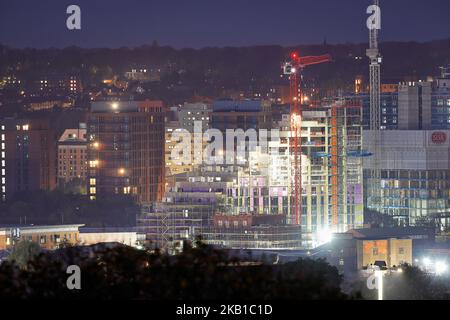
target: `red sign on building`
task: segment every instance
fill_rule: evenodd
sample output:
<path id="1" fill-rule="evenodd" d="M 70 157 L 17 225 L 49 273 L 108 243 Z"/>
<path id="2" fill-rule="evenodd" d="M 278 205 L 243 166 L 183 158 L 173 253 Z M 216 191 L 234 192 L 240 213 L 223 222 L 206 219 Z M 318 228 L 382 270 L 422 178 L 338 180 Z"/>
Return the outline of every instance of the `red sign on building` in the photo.
<path id="1" fill-rule="evenodd" d="M 431 137 L 432 143 L 437 144 L 442 144 L 446 142 L 447 138 L 447 134 L 444 132 L 434 132 Z"/>

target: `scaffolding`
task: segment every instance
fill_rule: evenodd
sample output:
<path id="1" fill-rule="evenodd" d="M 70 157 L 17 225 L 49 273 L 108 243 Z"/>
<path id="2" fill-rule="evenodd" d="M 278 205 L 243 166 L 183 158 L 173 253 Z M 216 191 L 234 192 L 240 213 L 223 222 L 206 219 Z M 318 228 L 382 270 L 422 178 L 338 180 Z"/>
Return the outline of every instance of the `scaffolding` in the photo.
<path id="1" fill-rule="evenodd" d="M 222 228 L 214 227 L 210 228 L 203 234 L 206 243 L 212 245 L 234 249 L 260 249 L 283 250 L 299 250 L 304 248 L 300 225 L 259 225 L 258 226 Z"/>
<path id="2" fill-rule="evenodd" d="M 184 241 L 194 242 L 202 237 L 205 229 L 211 225 L 212 218 L 215 212 L 215 207 L 209 205 L 195 204 L 191 202 L 190 204 L 186 203 L 179 204 L 169 203 L 156 203 L 152 206 L 142 207 L 141 215 L 137 220 L 137 231 L 146 235 L 146 242 L 149 248 L 158 248 L 164 251 L 172 251 L 182 247 Z"/>

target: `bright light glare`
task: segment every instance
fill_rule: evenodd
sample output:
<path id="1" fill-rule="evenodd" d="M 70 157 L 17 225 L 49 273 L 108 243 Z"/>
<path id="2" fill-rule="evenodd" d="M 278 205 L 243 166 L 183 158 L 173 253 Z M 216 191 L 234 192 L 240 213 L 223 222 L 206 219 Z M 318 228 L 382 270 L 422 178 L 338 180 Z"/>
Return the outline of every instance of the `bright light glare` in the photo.
<path id="1" fill-rule="evenodd" d="M 376 272 L 375 270 L 375 276 L 377 277 L 378 285 L 378 300 L 383 300 L 383 272 L 381 270 L 377 270 Z"/>
<path id="2" fill-rule="evenodd" d="M 332 238 L 332 231 L 328 229 L 323 229 L 319 231 L 318 230 L 317 236 L 319 244 L 324 244 L 330 242 L 331 242 Z"/>
<path id="3" fill-rule="evenodd" d="M 298 125 L 297 126 L 301 124 L 301 120 L 302 120 L 301 116 L 297 114 L 292 114 L 291 118 L 292 116 L 291 120 L 294 125 Z"/>
<path id="4" fill-rule="evenodd" d="M 428 266 L 432 264 L 432 262 L 430 258 L 426 257 L 422 259 L 424 260 L 423 261 L 424 265 Z"/>
<path id="5" fill-rule="evenodd" d="M 118 107 L 118 103 L 112 103 L 111 108 L 112 106 L 112 109 L 116 110 Z"/>
<path id="6" fill-rule="evenodd" d="M 435 263 L 435 271 L 437 275 L 441 275 L 447 272 L 448 267 L 446 263 L 442 261 L 439 261 Z"/>

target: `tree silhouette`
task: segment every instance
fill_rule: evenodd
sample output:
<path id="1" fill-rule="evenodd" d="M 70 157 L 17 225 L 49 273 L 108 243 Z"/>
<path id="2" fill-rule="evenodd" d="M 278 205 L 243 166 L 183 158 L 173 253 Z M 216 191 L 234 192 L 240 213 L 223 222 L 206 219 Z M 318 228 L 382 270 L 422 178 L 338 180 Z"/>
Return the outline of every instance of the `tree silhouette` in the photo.
<path id="1" fill-rule="evenodd" d="M 302 260 L 282 265 L 261 264 L 229 257 L 224 251 L 219 251 L 203 244 L 198 244 L 195 248 L 188 245 L 181 254 L 174 256 L 165 255 L 158 251 L 150 252 L 120 245 L 110 248 L 104 245 L 85 247 L 71 247 L 40 254 L 29 263 L 26 270 L 20 270 L 14 263 L 6 262 L 0 266 L 0 297 L 17 298 L 98 299 L 139 299 L 162 300 L 226 300 L 235 299 L 246 300 L 263 299 L 306 300 L 321 299 L 346 299 L 339 287 L 341 280 L 336 269 L 323 261 Z M 66 286 L 67 275 L 66 270 L 69 265 L 79 265 L 81 270 L 81 290 L 68 290 Z"/>

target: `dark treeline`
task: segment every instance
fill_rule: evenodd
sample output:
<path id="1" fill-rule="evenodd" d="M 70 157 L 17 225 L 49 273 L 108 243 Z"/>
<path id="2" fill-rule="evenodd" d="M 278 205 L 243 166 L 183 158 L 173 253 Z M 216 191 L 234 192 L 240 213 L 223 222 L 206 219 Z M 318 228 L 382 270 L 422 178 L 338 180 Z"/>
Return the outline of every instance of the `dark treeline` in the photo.
<path id="1" fill-rule="evenodd" d="M 172 256 L 156 251 L 140 250 L 122 245 L 107 244 L 84 247 L 65 246 L 55 251 L 40 252 L 38 245 L 30 242 L 20 242 L 7 260 L 0 265 L 0 298 L 15 299 L 43 298 L 50 299 L 130 299 L 191 301 L 220 300 L 248 301 L 253 300 L 318 300 L 377 299 L 377 290 L 368 289 L 366 277 L 356 277 L 350 284 L 351 288 L 345 294 L 342 289 L 342 278 L 335 267 L 331 266 L 324 260 L 303 259 L 283 264 L 276 264 L 256 262 L 251 256 L 238 258 L 229 256 L 225 251 L 218 250 L 199 242 L 194 248 L 187 243 L 182 253 Z M 430 276 L 416 266 L 402 265 L 403 272 L 386 274 L 384 278 L 384 300 L 415 300 L 444 299 L 448 298 L 448 289 L 445 285 L 445 279 Z M 67 268 L 73 265 L 80 267 L 80 290 L 69 290 L 67 286 L 68 277 Z M 70 283 L 75 285 L 77 281 L 72 279 Z"/>
<path id="2" fill-rule="evenodd" d="M 162 300 L 265 300 L 269 299 L 298 300 L 315 300 L 319 299 L 338 300 L 349 298 L 340 291 L 341 278 L 336 269 L 323 261 L 305 260 L 279 265 L 257 264 L 249 265 L 235 258 L 231 259 L 223 252 L 199 243 L 197 248 L 187 247 L 180 255 L 170 256 L 157 252 L 153 253 L 124 246 L 108 248 L 102 246 L 92 247 L 71 247 L 60 249 L 54 252 L 41 253 L 31 259 L 25 268 L 21 268 L 13 262 L 7 261 L 0 265 L 0 298 L 12 299 L 16 298 L 83 299 L 139 299 Z M 81 290 L 68 290 L 66 284 L 68 276 L 66 270 L 69 265 L 78 265 L 81 271 Z"/>

